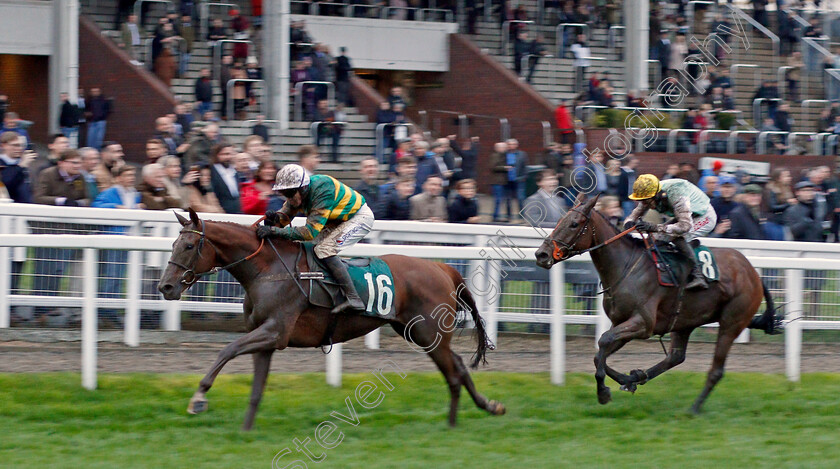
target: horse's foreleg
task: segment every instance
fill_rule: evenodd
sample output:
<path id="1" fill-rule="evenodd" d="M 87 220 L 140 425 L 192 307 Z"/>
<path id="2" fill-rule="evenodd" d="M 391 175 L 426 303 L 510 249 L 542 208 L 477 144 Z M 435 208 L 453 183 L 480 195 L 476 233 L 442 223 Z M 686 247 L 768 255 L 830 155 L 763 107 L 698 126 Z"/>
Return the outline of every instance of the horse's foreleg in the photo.
<path id="1" fill-rule="evenodd" d="M 688 340 L 692 331 L 671 331 L 670 348 L 666 358 L 644 371 L 640 370 L 632 370 L 629 376 L 630 379 L 622 389 L 632 392 L 636 391 L 636 385 L 643 385 L 668 370 L 684 362 Z"/>
<path id="2" fill-rule="evenodd" d="M 606 369 L 606 359 L 610 354 L 619 349 L 628 341 L 638 338 L 645 338 L 650 336 L 649 328 L 642 317 L 639 315 L 635 315 L 626 321 L 610 329 L 603 334 L 598 342 L 599 348 L 595 358 L 596 371 L 595 375 L 597 387 L 597 391 L 599 403 L 604 404 L 608 403 L 611 399 L 610 389 L 605 385 Z"/>
<path id="3" fill-rule="evenodd" d="M 200 382 L 198 389 L 191 399 L 188 408 L 188 412 L 193 414 L 205 411 L 207 407 L 206 393 L 211 387 L 216 377 L 227 362 L 240 355 L 262 351 L 273 351 L 277 343 L 278 333 L 276 322 L 272 320 L 268 320 L 257 328 L 229 344 L 219 353 L 216 361 L 210 370 Z"/>
<path id="4" fill-rule="evenodd" d="M 249 403 L 249 407 L 244 421 L 242 429 L 246 431 L 251 429 L 263 394 L 268 375 L 272 356 L 274 350 L 256 352 L 253 356 L 254 366 L 254 374 L 252 387 L 252 391 Z"/>
<path id="5" fill-rule="evenodd" d="M 711 368 L 707 376 L 707 380 L 703 390 L 692 407 L 692 412 L 696 414 L 699 413 L 704 402 L 715 386 L 724 375 L 724 367 L 727 355 L 735 339 L 740 333 L 742 329 L 734 328 L 729 328 L 725 329 L 721 328 L 719 331 L 712 364 Z"/>
<path id="6" fill-rule="evenodd" d="M 454 362 L 459 373 L 460 373 L 463 384 L 472 398 L 477 407 L 494 415 L 503 415 L 506 411 L 505 406 L 500 402 L 493 400 L 489 400 L 477 391 L 467 368 L 458 354 L 452 352 Z"/>

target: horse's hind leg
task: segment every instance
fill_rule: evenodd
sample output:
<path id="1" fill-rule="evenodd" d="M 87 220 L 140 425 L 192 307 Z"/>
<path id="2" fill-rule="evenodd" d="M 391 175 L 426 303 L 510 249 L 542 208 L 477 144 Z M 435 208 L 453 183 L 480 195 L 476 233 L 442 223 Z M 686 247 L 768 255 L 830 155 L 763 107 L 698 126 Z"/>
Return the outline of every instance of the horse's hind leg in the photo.
<path id="1" fill-rule="evenodd" d="M 597 388 L 598 401 L 602 404 L 607 404 L 611 399 L 610 389 L 605 385 L 606 369 L 606 358 L 615 351 L 619 349 L 628 341 L 638 338 L 645 338 L 650 336 L 649 329 L 641 315 L 635 315 L 626 321 L 608 330 L 600 337 L 598 343 L 599 349 L 594 360 L 596 371 L 595 375 Z"/>
<path id="2" fill-rule="evenodd" d="M 454 352 L 452 352 L 454 362 L 460 374 L 464 386 L 472 398 L 477 407 L 484 410 L 493 415 L 503 415 L 506 411 L 504 405 L 497 401 L 488 399 L 477 391 L 466 366 L 460 356 Z"/>
<path id="3" fill-rule="evenodd" d="M 244 421 L 242 429 L 246 431 L 251 429 L 262 397 L 269 372 L 271 360 L 274 350 L 256 352 L 253 356 L 254 366 L 254 374 L 252 387 L 252 391 L 249 403 L 249 407 Z"/>
<path id="4" fill-rule="evenodd" d="M 687 344 L 692 331 L 671 331 L 671 335 L 669 351 L 665 359 L 644 371 L 640 370 L 633 370 L 630 374 L 628 383 L 621 389 L 633 392 L 636 388 L 636 384 L 643 385 L 666 371 L 684 362 Z"/>
<path id="5" fill-rule="evenodd" d="M 240 355 L 262 351 L 273 351 L 276 347 L 278 335 L 275 321 L 268 320 L 257 328 L 229 344 L 219 353 L 216 361 L 199 384 L 199 388 L 191 399 L 188 408 L 188 413 L 195 414 L 207 410 L 207 401 L 205 394 L 211 387 L 216 377 L 227 362 Z"/>
<path id="6" fill-rule="evenodd" d="M 699 413 L 703 404 L 715 386 L 724 375 L 724 366 L 729 351 L 735 339 L 740 333 L 743 327 L 730 327 L 725 329 L 721 328 L 719 331 L 715 349 L 713 361 L 703 390 L 696 400 L 691 409 L 694 414 Z"/>

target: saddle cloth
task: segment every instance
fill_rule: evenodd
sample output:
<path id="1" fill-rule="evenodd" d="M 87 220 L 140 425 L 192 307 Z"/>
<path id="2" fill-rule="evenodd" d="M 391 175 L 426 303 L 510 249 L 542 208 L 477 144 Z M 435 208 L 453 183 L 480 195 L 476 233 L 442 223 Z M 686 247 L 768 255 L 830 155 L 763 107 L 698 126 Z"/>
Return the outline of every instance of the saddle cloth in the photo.
<path id="1" fill-rule="evenodd" d="M 671 245 L 667 244 L 657 244 L 657 249 L 650 251 L 657 268 L 657 274 L 660 285 L 668 287 L 678 286 L 684 283 L 691 272 L 684 256 Z M 707 281 L 711 282 L 719 280 L 719 271 L 713 253 L 708 248 L 695 241 L 690 244 L 694 251 L 695 259 Z"/>
<path id="2" fill-rule="evenodd" d="M 355 287 L 366 306 L 366 310 L 360 315 L 387 319 L 396 319 L 394 282 L 389 266 L 379 258 L 352 258 L 344 261 Z M 309 286 L 309 300 L 311 304 L 322 307 L 331 308 L 345 300 L 345 295 L 327 268 L 321 262 L 314 253 L 314 243 L 306 242 L 302 245 L 311 271 L 323 272 L 324 280 L 308 280 Z"/>

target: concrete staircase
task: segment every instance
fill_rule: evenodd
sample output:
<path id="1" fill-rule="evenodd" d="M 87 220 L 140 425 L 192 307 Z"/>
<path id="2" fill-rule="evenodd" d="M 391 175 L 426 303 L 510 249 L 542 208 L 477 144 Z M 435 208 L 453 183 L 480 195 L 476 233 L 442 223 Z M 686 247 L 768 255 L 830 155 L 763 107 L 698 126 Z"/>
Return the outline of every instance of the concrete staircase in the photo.
<path id="1" fill-rule="evenodd" d="M 331 151 L 331 138 L 322 142 L 322 162 L 321 171 L 354 183 L 358 178 L 358 162 L 375 153 L 375 124 L 368 122 L 367 117 L 359 113 L 356 108 L 345 108 L 348 124 L 345 128 L 341 139 L 339 164 L 327 162 Z M 301 145 L 313 143 L 310 132 L 310 122 L 292 122 L 289 129 L 284 132 L 270 125 L 270 141 L 275 159 L 280 164 L 296 161 L 296 152 Z M 194 43 L 188 69 L 183 77 L 172 79 L 170 90 L 180 101 L 194 102 L 194 83 L 202 68 L 212 68 L 212 50 L 205 41 L 197 39 Z M 95 21 L 106 35 L 120 43 L 119 31 L 114 29 L 114 20 L 117 9 L 117 0 L 82 0 L 82 13 Z M 259 103 L 263 102 L 262 88 L 260 84 L 254 84 L 258 104 L 247 108 L 246 121 L 230 120 L 220 122 L 221 132 L 231 143 L 240 144 L 251 133 L 252 121 L 260 112 Z M 144 21 L 144 28 L 149 32 L 153 31 L 158 19 L 166 14 L 165 4 L 150 3 Z M 222 104 L 221 88 L 216 84 L 214 88 L 214 109 L 218 114 Z M 258 35 L 252 35 L 256 50 L 249 50 L 249 55 L 259 57 L 258 51 L 260 44 Z M 250 12 L 250 1 L 239 1 L 240 10 L 247 16 Z M 196 22 L 197 29 L 201 23 Z"/>

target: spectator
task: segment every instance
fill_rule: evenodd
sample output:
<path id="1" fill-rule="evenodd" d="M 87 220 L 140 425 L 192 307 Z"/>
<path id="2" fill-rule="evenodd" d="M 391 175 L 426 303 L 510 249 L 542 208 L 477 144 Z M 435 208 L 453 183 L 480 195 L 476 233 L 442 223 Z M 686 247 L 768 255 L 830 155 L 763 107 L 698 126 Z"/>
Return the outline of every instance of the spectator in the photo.
<path id="1" fill-rule="evenodd" d="M 714 175 L 704 176 L 705 185 L 700 186 L 706 195 L 711 199 L 719 196 L 719 177 Z"/>
<path id="2" fill-rule="evenodd" d="M 30 171 L 33 183 L 33 187 L 37 186 L 37 181 L 41 172 L 47 168 L 56 166 L 60 156 L 64 151 L 70 148 L 68 139 L 61 134 L 53 134 L 47 146 L 48 152 L 45 157 L 38 156 L 36 161 L 30 166 L 31 170 Z"/>
<path id="3" fill-rule="evenodd" d="M 304 168 L 309 175 L 316 173 L 321 161 L 319 152 L 317 147 L 310 145 L 302 145 L 298 150 L 297 154 L 298 160 L 298 164 Z"/>
<path id="4" fill-rule="evenodd" d="M 388 96 L 387 100 L 393 110 L 395 105 L 400 104 L 403 106 L 407 105 L 403 95 L 403 87 L 399 86 L 392 87 Z"/>
<path id="5" fill-rule="evenodd" d="M 72 149 L 67 149 L 62 152 L 58 159 L 57 166 L 46 168 L 39 176 L 34 193 L 34 202 L 40 204 L 62 206 L 86 206 L 90 204 L 90 198 L 81 173 L 82 160 L 78 152 Z"/>
<path id="6" fill-rule="evenodd" d="M 792 178 L 789 170 L 783 167 L 777 167 L 771 172 L 769 181 L 766 185 L 763 200 L 764 207 L 763 211 L 768 214 L 768 218 L 765 228 L 769 239 L 781 241 L 787 239 L 784 226 L 784 212 L 792 205 L 798 203 L 792 192 L 791 184 Z"/>
<path id="7" fill-rule="evenodd" d="M 671 55 L 671 43 L 667 29 L 659 31 L 659 39 L 653 47 L 655 57 L 657 57 L 660 64 L 660 68 L 661 78 L 666 78 Z"/>
<path id="8" fill-rule="evenodd" d="M 546 54 L 543 35 L 537 34 L 534 40 L 530 42 L 528 50 L 528 74 L 526 80 L 527 83 L 532 83 L 533 75 L 541 57 Z"/>
<path id="9" fill-rule="evenodd" d="M 336 58 L 335 71 L 336 99 L 347 106 L 352 106 L 352 101 L 350 93 L 350 74 L 352 73 L 353 69 L 350 59 L 346 56 L 347 51 L 346 47 L 339 47 L 340 55 Z"/>
<path id="10" fill-rule="evenodd" d="M 164 210 L 170 208 L 181 208 L 181 198 L 176 194 L 170 194 L 166 187 L 166 176 L 164 167 L 158 163 L 151 163 L 144 166 L 142 170 L 142 174 L 143 182 L 138 186 L 138 190 L 141 194 L 141 201 L 147 210 Z"/>
<path id="11" fill-rule="evenodd" d="M 175 62 L 175 57 L 178 52 L 177 48 L 179 44 L 180 38 L 174 29 L 174 25 L 167 21 L 162 23 L 156 32 L 152 42 L 152 60 L 154 72 L 158 77 L 167 87 L 171 86 L 171 81 L 175 76 L 177 72 L 177 66 Z"/>
<path id="12" fill-rule="evenodd" d="M 508 145 L 504 142 L 499 142 L 494 145 L 494 152 L 491 156 L 491 170 L 493 174 L 493 183 L 494 203 L 493 222 L 503 221 L 499 218 L 500 209 L 503 202 L 507 205 L 507 220 L 511 219 L 513 215 L 511 204 L 512 200 L 517 199 L 517 189 L 518 189 L 516 169 L 517 163 L 514 156 L 512 160 L 507 155 Z"/>
<path id="13" fill-rule="evenodd" d="M 785 210 L 783 218 L 786 226 L 789 228 L 795 241 L 823 242 L 822 223 L 825 214 L 821 212 L 819 207 L 814 201 L 816 193 L 814 184 L 809 181 L 803 181 L 796 184 L 795 189 L 795 194 L 797 203 L 791 205 Z"/>
<path id="14" fill-rule="evenodd" d="M 411 213 L 411 205 L 409 199 L 415 192 L 415 181 L 413 177 L 407 176 L 402 176 L 394 185 L 394 190 L 388 192 L 383 198 L 381 202 L 382 206 L 380 210 L 381 218 L 385 220 L 409 220 Z"/>
<path id="15" fill-rule="evenodd" d="M 442 180 L 444 195 L 448 194 L 450 182 L 454 177 L 457 171 L 455 164 L 454 156 L 450 146 L 450 140 L 447 138 L 438 138 L 432 146 L 433 158 L 433 162 L 429 162 L 437 167 L 430 174 L 439 174 Z"/>
<path id="16" fill-rule="evenodd" d="M 769 116 L 771 119 L 775 117 L 775 113 L 778 106 L 778 101 L 779 95 L 775 80 L 769 80 L 762 83 L 762 84 L 757 90 L 752 100 L 763 98 L 765 101 L 761 104 L 767 104 L 768 108 Z"/>
<path id="17" fill-rule="evenodd" d="M 723 91 L 724 98 L 722 103 L 723 109 L 727 111 L 736 110 L 735 101 L 733 95 L 733 88 L 724 88 Z"/>
<path id="18" fill-rule="evenodd" d="M 639 160 L 637 157 L 630 155 L 623 160 L 627 163 L 621 168 L 627 177 L 627 184 L 628 192 L 620 196 L 619 199 L 622 209 L 625 213 L 625 217 L 629 215 L 635 207 L 635 203 L 629 199 L 629 195 L 638 175 L 636 169 L 638 166 Z"/>
<path id="19" fill-rule="evenodd" d="M 789 105 L 783 102 L 778 108 L 775 114 L 774 119 L 774 125 L 780 130 L 786 132 L 791 132 L 793 129 L 793 125 L 794 121 L 789 111 L 790 109 Z"/>
<path id="20" fill-rule="evenodd" d="M 32 143 L 27 130 L 20 126 L 21 119 L 17 113 L 13 112 L 4 113 L 3 127 L 0 132 L 12 131 L 18 134 L 24 138 L 24 149 L 30 149 Z"/>
<path id="21" fill-rule="evenodd" d="M 264 144 L 264 140 L 261 136 L 257 135 L 248 135 L 243 142 L 243 148 L 244 152 L 248 153 L 252 158 L 257 159 L 260 155 L 262 151 L 262 147 Z"/>
<path id="22" fill-rule="evenodd" d="M 270 140 L 270 135 L 268 127 L 264 123 L 265 115 L 257 115 L 256 121 L 255 125 L 251 128 L 251 136 L 257 136 L 261 137 L 261 143 L 268 143 Z M 252 153 L 252 156 L 257 156 Z M 248 150 L 246 145 L 246 152 Z"/>
<path id="23" fill-rule="evenodd" d="M 211 23 L 211 25 L 208 29 L 207 38 L 208 43 L 208 47 L 212 48 L 217 46 L 217 41 L 221 40 L 228 39 L 228 32 L 221 18 L 214 18 Z"/>
<path id="24" fill-rule="evenodd" d="M 191 57 L 193 46 L 196 39 L 196 30 L 192 20 L 192 15 L 186 14 L 181 16 L 181 20 L 178 29 L 179 36 L 183 39 L 184 44 L 180 56 L 178 77 L 182 78 L 186 75 Z"/>
<path id="25" fill-rule="evenodd" d="M 182 178 L 182 170 L 180 161 L 177 157 L 171 156 L 164 156 L 157 161 L 164 169 L 165 176 L 163 180 L 167 193 L 174 199 L 179 200 L 179 208 L 188 209 L 186 193 L 184 185 L 193 182 L 197 179 L 197 173 L 193 171 L 189 172 Z"/>
<path id="26" fill-rule="evenodd" d="M 771 145 L 772 147 L 769 151 L 776 154 L 784 154 L 787 147 L 782 141 L 782 137 L 778 134 L 769 134 L 767 140 Z M 780 130 L 775 124 L 774 119 L 770 117 L 763 118 L 763 125 L 758 129 L 762 132 L 779 132 Z"/>
<path id="27" fill-rule="evenodd" d="M 461 157 L 460 171 L 454 175 L 454 180 L 467 179 L 471 179 L 475 180 L 477 176 L 477 162 L 479 150 L 479 136 L 472 136 L 468 141 L 464 141 L 460 148 L 455 139 L 455 135 L 448 136 L 449 146 L 457 155 Z"/>
<path id="28" fill-rule="evenodd" d="M 680 178 L 680 169 L 678 164 L 673 163 L 669 164 L 664 175 L 659 179 L 664 180 L 675 178 Z"/>
<path id="29" fill-rule="evenodd" d="M 685 59 L 688 54 L 688 47 L 685 36 L 685 35 L 681 33 L 676 36 L 674 43 L 670 46 L 670 54 L 668 68 L 668 75 L 675 78 L 679 78 L 679 71 L 684 69 L 684 65 Z"/>
<path id="30" fill-rule="evenodd" d="M 528 224 L 534 227 L 554 228 L 559 220 L 565 213 L 563 209 L 564 205 L 563 199 L 558 195 L 557 190 L 559 186 L 559 182 L 554 171 L 550 169 L 546 169 L 537 174 L 536 180 L 539 190 L 527 198 L 522 213 L 523 217 Z"/>
<path id="31" fill-rule="evenodd" d="M 568 143 L 570 144 L 574 142 L 574 127 L 573 120 L 567 106 L 567 100 L 562 99 L 555 110 L 555 122 L 560 134 L 560 143 Z"/>
<path id="32" fill-rule="evenodd" d="M 248 40 L 250 36 L 249 30 L 250 28 L 250 24 L 246 17 L 244 17 L 238 9 L 231 9 L 227 13 L 231 19 L 231 27 L 233 31 L 233 38 L 237 40 Z M 244 59 L 248 57 L 248 44 L 244 43 L 235 43 L 233 50 L 233 55 L 234 59 Z"/>
<path id="33" fill-rule="evenodd" d="M 86 188 L 89 200 L 93 201 L 98 196 L 99 192 L 97 181 L 94 172 L 99 167 L 101 162 L 100 153 L 95 149 L 89 147 L 85 147 L 79 150 L 79 153 L 82 159 L 82 164 L 81 173 L 86 185 Z"/>
<path id="34" fill-rule="evenodd" d="M 219 72 L 219 85 L 221 93 L 220 113 L 222 120 L 227 120 L 228 117 L 233 118 L 235 116 L 227 116 L 228 100 L 228 90 L 227 85 L 230 80 L 234 78 L 233 73 L 234 64 L 232 55 L 223 56 Z"/>
<path id="35" fill-rule="evenodd" d="M 239 190 L 235 167 L 233 167 L 234 149 L 232 145 L 226 144 L 219 144 L 214 147 L 211 153 L 211 183 L 215 194 L 226 213 L 241 213 L 241 208 Z"/>
<path id="36" fill-rule="evenodd" d="M 116 169 L 124 165 L 124 154 L 121 145 L 113 141 L 103 142 L 103 148 L 101 152 L 101 161 L 98 166 L 91 171 L 96 181 L 98 193 L 111 187 L 114 183 L 114 176 L 116 173 Z"/>
<path id="37" fill-rule="evenodd" d="M 213 191 L 213 187 L 211 182 L 212 174 L 210 167 L 205 162 L 201 162 L 196 165 L 199 178 L 188 186 L 188 205 L 198 212 L 213 213 L 225 213 Z"/>
<path id="38" fill-rule="evenodd" d="M 69 101 L 69 94 L 63 91 L 60 95 L 61 103 L 62 103 L 60 112 L 59 125 L 61 129 L 61 133 L 70 141 L 71 148 L 78 148 L 78 115 L 79 111 L 77 106 Z"/>
<path id="39" fill-rule="evenodd" d="M 144 164 L 150 164 L 157 163 L 160 158 L 167 155 L 167 150 L 166 146 L 163 141 L 154 138 L 147 140 L 146 145 L 146 159 Z"/>
<path id="40" fill-rule="evenodd" d="M 360 166 L 360 181 L 352 188 L 357 192 L 363 196 L 369 207 L 376 207 L 379 205 L 380 187 L 377 181 L 379 170 L 379 165 L 375 158 L 366 158 L 361 161 Z"/>
<path id="41" fill-rule="evenodd" d="M 273 162 L 268 161 L 260 164 L 255 173 L 254 181 L 241 184 L 240 189 L 241 208 L 243 213 L 255 215 L 263 215 L 268 210 L 279 210 L 285 201 L 275 194 L 272 189 L 275 179 L 277 173 L 277 169 Z"/>
<path id="42" fill-rule="evenodd" d="M 702 190 L 708 194 L 710 191 L 706 187 L 707 177 L 711 176 L 715 176 L 716 178 L 720 178 L 723 174 L 724 163 L 720 160 L 714 160 L 712 164 L 711 168 L 704 170 L 702 176 L 696 184 Z M 715 192 L 717 189 L 717 183 L 719 183 L 718 179 L 715 179 Z M 715 196 L 719 195 L 716 192 Z"/>
<path id="43" fill-rule="evenodd" d="M 727 219 L 732 211 L 740 205 L 735 200 L 735 196 L 737 192 L 737 186 L 735 178 L 731 176 L 724 176 L 719 179 L 719 193 L 720 195 L 711 199 L 711 204 L 719 220 Z"/>
<path id="44" fill-rule="evenodd" d="M 132 166 L 124 165 L 116 168 L 114 172 L 113 185 L 99 193 L 92 204 L 92 207 L 103 208 L 132 209 L 140 209 L 145 208 L 141 202 L 141 194 L 135 189 L 136 175 L 136 169 Z M 122 276 L 116 276 L 116 278 L 122 278 Z"/>
<path id="45" fill-rule="evenodd" d="M 410 197 L 410 216 L 412 220 L 426 221 L 431 222 L 445 222 L 447 219 L 447 212 L 446 201 L 444 197 L 440 195 L 443 189 L 441 177 L 431 176 L 423 182 L 423 192 Z"/>
<path id="46" fill-rule="evenodd" d="M 190 141 L 190 146 L 182 159 L 184 168 L 189 168 L 193 165 L 199 162 L 209 163 L 212 147 L 218 143 L 219 135 L 219 126 L 213 122 L 204 126 L 193 140 Z"/>
<path id="47" fill-rule="evenodd" d="M 121 42 L 119 46 L 124 49 L 131 59 L 133 64 L 140 64 L 137 60 L 144 55 L 144 41 L 147 35 L 142 26 L 138 24 L 136 14 L 129 14 L 126 21 L 121 27 Z"/>
<path id="48" fill-rule="evenodd" d="M 573 64 L 575 71 L 575 89 L 581 89 L 581 88 L 586 76 L 586 71 L 590 65 L 590 60 L 592 54 L 586 42 L 586 36 L 583 34 L 577 34 L 577 40 L 570 48 L 575 58 Z"/>
<path id="49" fill-rule="evenodd" d="M 229 117 L 235 119 L 242 120 L 246 117 L 244 113 L 248 103 L 248 97 L 247 82 L 236 81 L 233 86 L 233 103 L 234 115 Z M 232 80 L 236 80 L 247 79 L 247 73 L 240 63 L 235 63 L 231 69 L 230 78 Z M 228 103 L 226 102 L 222 104 L 226 108 L 228 107 Z"/>
<path id="50" fill-rule="evenodd" d="M 743 203 L 736 206 L 729 214 L 728 219 L 731 223 L 731 227 L 725 237 L 736 239 L 746 239 L 763 240 L 770 239 L 764 226 L 763 226 L 766 219 L 766 214 L 762 212 L 762 188 L 755 184 L 749 184 L 743 187 Z"/>
<path id="51" fill-rule="evenodd" d="M 177 156 L 182 154 L 189 148 L 189 144 L 182 143 L 182 140 L 174 132 L 174 124 L 171 118 L 167 117 L 160 117 L 155 120 L 156 132 L 153 138 L 163 143 L 167 155 Z"/>
<path id="52" fill-rule="evenodd" d="M 800 51 L 794 51 L 787 60 L 787 66 L 791 67 L 785 73 L 785 79 L 787 87 L 787 100 L 793 102 L 799 102 L 799 82 L 801 78 L 801 71 L 805 66 L 802 59 L 802 55 Z"/>
<path id="53" fill-rule="evenodd" d="M 10 198 L 17 203 L 32 203 L 33 199 L 29 168 L 38 156 L 34 151 L 24 151 L 24 141 L 22 137 L 14 132 L 7 131 L 0 134 L 0 176 Z"/>
<path id="54" fill-rule="evenodd" d="M 106 133 L 106 121 L 112 110 L 111 100 L 102 96 L 100 88 L 96 87 L 90 90 L 91 97 L 86 102 L 86 110 L 88 125 L 87 146 L 100 150 Z"/>
<path id="55" fill-rule="evenodd" d="M 203 116 L 208 111 L 212 110 L 213 100 L 213 88 L 210 70 L 206 68 L 201 68 L 199 77 L 196 79 L 194 87 L 195 99 L 199 104 L 198 109 L 199 115 Z"/>
<path id="56" fill-rule="evenodd" d="M 531 43 L 528 38 L 528 33 L 524 30 L 519 30 L 515 37 L 514 44 L 514 70 L 517 75 L 521 77 L 522 73 L 522 59 L 530 54 L 531 47 Z"/>
<path id="57" fill-rule="evenodd" d="M 461 179 L 456 183 L 455 188 L 457 194 L 448 208 L 448 219 L 450 223 L 480 223 L 480 217 L 478 214 L 478 204 L 476 198 L 477 187 L 474 179 Z"/>
<path id="58" fill-rule="evenodd" d="M 385 216 L 384 212 L 388 199 L 392 197 L 392 193 L 396 191 L 396 182 L 404 178 L 410 178 L 415 181 L 415 191 L 410 195 L 418 194 L 416 182 L 416 177 L 418 170 L 417 160 L 412 156 L 406 156 L 397 163 L 395 175 L 393 179 L 387 183 L 380 186 L 378 199 L 379 203 L 375 213 L 378 218 Z"/>
<path id="59" fill-rule="evenodd" d="M 313 118 L 313 122 L 320 122 L 317 129 L 316 134 L 317 135 L 315 145 L 321 147 L 321 139 L 324 137 L 332 139 L 331 161 L 338 164 L 339 149 L 340 139 L 342 131 L 342 125 L 333 124 L 340 121 L 336 117 L 336 112 L 329 109 L 328 104 L 328 100 L 322 98 L 318 103 Z"/>
<path id="60" fill-rule="evenodd" d="M 767 14 L 766 9 L 768 2 L 767 0 L 752 0 L 753 8 L 753 18 L 764 27 L 768 27 L 768 18 Z"/>
<path id="61" fill-rule="evenodd" d="M 620 165 L 620 160 L 610 158 L 606 163 L 604 174 L 606 185 L 605 195 L 616 197 L 621 202 L 629 200 L 628 196 L 632 187 L 628 182 L 628 174 L 623 171 Z"/>
<path id="62" fill-rule="evenodd" d="M 233 165 L 237 175 L 237 182 L 240 184 L 253 182 L 256 170 L 259 165 L 248 152 L 241 152 L 236 154 L 233 160 L 234 161 Z"/>

